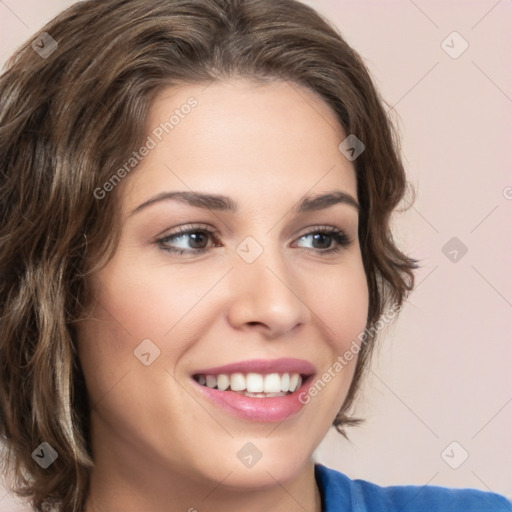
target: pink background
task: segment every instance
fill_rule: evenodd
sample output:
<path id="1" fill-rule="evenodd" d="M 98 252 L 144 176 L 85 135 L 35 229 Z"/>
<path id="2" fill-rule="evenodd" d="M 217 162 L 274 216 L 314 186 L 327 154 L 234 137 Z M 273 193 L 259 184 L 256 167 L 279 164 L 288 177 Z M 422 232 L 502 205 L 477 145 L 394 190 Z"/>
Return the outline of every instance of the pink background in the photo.
<path id="1" fill-rule="evenodd" d="M 510 64 L 512 0 L 444 1 L 425 0 L 369 1 L 311 0 L 307 1 L 336 24 L 342 34 L 365 59 L 385 100 L 393 106 L 403 139 L 403 151 L 408 175 L 417 190 L 416 204 L 405 213 L 395 215 L 396 236 L 403 249 L 421 260 L 416 289 L 411 295 L 398 322 L 385 332 L 356 412 L 367 419 L 363 426 L 350 430 L 351 444 L 332 430 L 317 451 L 315 459 L 354 478 L 362 478 L 382 485 L 407 484 L 469 487 L 498 492 L 512 498 L 512 393 L 510 365 L 512 360 L 512 173 L 509 153 L 512 140 L 512 68 Z M 2 64 L 21 42 L 34 36 L 44 23 L 73 2 L 62 0 L 6 0 L 0 2 L 0 60 Z M 457 262 L 451 262 L 441 249 L 454 236 L 469 249 Z M 9 512 L 27 510 L 0 487 L 0 511 Z M 470 455 L 456 470 L 449 466 L 460 461 L 464 450 Z M 469 48 L 457 57 L 466 40 Z"/>

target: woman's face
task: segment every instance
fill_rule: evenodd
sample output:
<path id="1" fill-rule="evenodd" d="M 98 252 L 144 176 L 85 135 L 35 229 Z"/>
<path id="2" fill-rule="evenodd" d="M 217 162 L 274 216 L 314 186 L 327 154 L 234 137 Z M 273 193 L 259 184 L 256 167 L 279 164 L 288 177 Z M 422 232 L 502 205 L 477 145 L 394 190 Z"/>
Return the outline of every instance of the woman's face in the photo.
<path id="1" fill-rule="evenodd" d="M 113 259 L 91 279 L 96 299 L 91 315 L 79 329 L 79 354 L 90 398 L 93 452 L 96 463 L 109 471 L 148 479 L 155 468 L 200 482 L 218 482 L 229 475 L 229 485 L 247 488 L 269 484 L 269 475 L 282 482 L 294 477 L 307 462 L 329 428 L 345 398 L 355 369 L 356 357 L 335 372 L 334 363 L 345 353 L 366 325 L 368 293 L 358 238 L 358 211 L 349 198 L 358 201 L 354 166 L 337 148 L 346 137 L 329 107 L 310 90 L 278 81 L 264 85 L 238 81 L 168 88 L 154 101 L 148 122 L 147 154 L 133 170 L 111 191 L 122 203 L 122 238 Z M 314 398 L 305 391 L 329 369 L 331 374 Z M 302 386 L 295 393 L 261 396 L 261 388 L 279 394 L 298 383 L 295 374 L 302 374 Z M 192 196 L 192 192 L 221 198 Z M 252 396 L 246 396 L 241 388 L 252 390 Z M 326 194 L 325 200 L 311 201 Z"/>

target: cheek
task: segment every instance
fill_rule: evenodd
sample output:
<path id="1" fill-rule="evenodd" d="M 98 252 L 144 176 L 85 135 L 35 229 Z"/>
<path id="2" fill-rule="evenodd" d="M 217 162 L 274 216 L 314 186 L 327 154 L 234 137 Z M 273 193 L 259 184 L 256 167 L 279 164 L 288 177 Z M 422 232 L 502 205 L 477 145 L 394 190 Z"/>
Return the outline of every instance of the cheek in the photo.
<path id="1" fill-rule="evenodd" d="M 141 258 L 131 257 L 128 250 L 121 256 L 121 252 L 97 275 L 92 283 L 96 305 L 88 319 L 78 326 L 78 344 L 81 363 L 85 376 L 89 375 L 90 394 L 98 396 L 114 386 L 125 373 L 142 366 L 134 353 L 140 346 L 147 347 L 147 339 L 155 345 L 148 344 L 152 357 L 158 354 L 152 367 L 172 368 L 189 347 L 189 340 L 195 323 L 191 322 L 198 305 L 219 278 L 214 273 L 184 272 L 147 264 Z"/>
<path id="2" fill-rule="evenodd" d="M 330 268 L 316 275 L 314 286 L 317 291 L 314 300 L 314 314 L 328 344 L 324 359 L 325 363 L 322 367 L 309 388 L 300 396 L 300 400 L 311 409 L 310 429 L 319 435 L 315 442 L 319 443 L 336 416 L 346 397 L 352 381 L 357 363 L 360 344 L 358 335 L 365 330 L 368 311 L 368 287 L 363 265 L 361 260 L 355 257 L 349 259 L 342 265 Z"/>
<path id="3" fill-rule="evenodd" d="M 193 272 L 186 268 L 182 269 L 151 261 L 125 250 L 119 253 L 125 253 L 112 260 L 106 269 L 98 276 L 96 288 L 96 297 L 101 307 L 98 315 L 103 316 L 107 315 L 107 321 L 115 321 L 117 330 L 124 339 L 139 343 L 146 338 L 160 340 L 170 337 L 169 332 L 173 330 L 188 315 L 219 278 L 212 272 Z"/>
<path id="4" fill-rule="evenodd" d="M 326 337 L 330 340 L 331 346 L 339 353 L 344 352 L 365 328 L 367 319 L 369 294 L 365 272 L 361 260 L 354 259 L 347 265 L 329 272 L 317 277 L 316 282 L 318 289 L 316 296 L 315 303 L 318 308 L 318 314 L 325 324 Z"/>

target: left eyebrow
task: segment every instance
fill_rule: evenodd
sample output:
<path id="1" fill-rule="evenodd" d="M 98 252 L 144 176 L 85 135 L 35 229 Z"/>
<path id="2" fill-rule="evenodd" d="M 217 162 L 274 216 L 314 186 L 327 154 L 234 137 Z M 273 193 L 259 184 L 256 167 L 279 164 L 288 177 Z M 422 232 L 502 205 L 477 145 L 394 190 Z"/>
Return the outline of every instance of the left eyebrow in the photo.
<path id="1" fill-rule="evenodd" d="M 300 213 L 321 210 L 337 204 L 346 204 L 354 207 L 359 212 L 361 208 L 358 202 L 351 195 L 341 191 L 334 191 L 329 193 L 315 196 L 308 196 L 301 201 L 296 209 L 295 208 L 296 213 Z"/>
<path id="2" fill-rule="evenodd" d="M 163 192 L 156 195 L 141 204 L 130 212 L 129 216 L 134 214 L 149 206 L 162 201 L 174 200 L 185 203 L 191 206 L 234 213 L 238 212 L 238 206 L 236 202 L 227 196 L 215 194 L 209 194 L 191 191 L 178 191 L 174 192 Z M 340 191 L 334 191 L 327 193 L 303 198 L 295 209 L 295 213 L 301 213 L 322 210 L 337 204 L 346 204 L 355 208 L 359 213 L 360 209 L 360 205 L 350 194 Z"/>

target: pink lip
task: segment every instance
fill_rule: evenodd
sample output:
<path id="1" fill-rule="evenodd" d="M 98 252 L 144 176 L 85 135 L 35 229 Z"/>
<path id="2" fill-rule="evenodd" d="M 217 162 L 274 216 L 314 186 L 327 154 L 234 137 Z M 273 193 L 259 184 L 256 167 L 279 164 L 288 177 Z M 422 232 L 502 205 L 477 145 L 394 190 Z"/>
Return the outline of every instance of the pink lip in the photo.
<path id="1" fill-rule="evenodd" d="M 263 398 L 248 397 L 232 391 L 222 391 L 201 385 L 192 378 L 192 381 L 202 395 L 227 412 L 233 415 L 246 420 L 264 422 L 280 422 L 299 412 L 305 404 L 298 399 L 309 387 L 314 377 L 315 369 L 313 365 L 307 361 L 290 358 L 283 358 L 276 360 L 254 360 L 234 363 L 228 365 L 195 371 L 193 375 L 217 375 L 222 373 L 229 374 L 238 372 L 245 373 L 253 372 L 262 374 L 275 373 L 297 373 L 308 376 L 303 382 L 300 388 L 292 393 L 281 397 Z"/>
<path id="2" fill-rule="evenodd" d="M 313 376 L 309 376 L 302 384 L 300 388 L 293 393 L 281 397 L 263 398 L 254 398 L 245 396 L 232 391 L 222 391 L 204 386 L 193 380 L 192 381 L 198 389 L 204 396 L 229 413 L 246 420 L 264 422 L 280 422 L 299 412 L 305 404 L 299 400 L 299 396 L 307 390 L 312 382 Z"/>
<path id="3" fill-rule="evenodd" d="M 277 373 L 297 373 L 305 375 L 310 375 L 315 373 L 315 367 L 307 361 L 293 358 L 281 358 L 276 360 L 260 359 L 250 360 L 232 363 L 227 365 L 204 369 L 195 370 L 193 375 L 208 375 L 229 374 L 238 372 L 243 373 L 251 372 L 264 374 Z"/>

